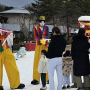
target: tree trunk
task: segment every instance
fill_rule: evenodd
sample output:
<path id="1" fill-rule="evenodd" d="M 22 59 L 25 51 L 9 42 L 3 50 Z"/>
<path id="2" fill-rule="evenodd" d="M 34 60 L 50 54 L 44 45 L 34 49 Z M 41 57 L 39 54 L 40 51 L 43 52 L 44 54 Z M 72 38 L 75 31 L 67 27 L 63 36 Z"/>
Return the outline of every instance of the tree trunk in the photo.
<path id="1" fill-rule="evenodd" d="M 67 34 L 68 38 L 67 36 L 67 41 L 69 41 L 69 30 L 68 19 L 68 14 L 67 16 L 66 19 L 67 17 L 66 23 L 67 21 Z"/>
<path id="2" fill-rule="evenodd" d="M 29 44 L 30 42 L 30 18 L 29 20 Z"/>
<path id="3" fill-rule="evenodd" d="M 55 27 L 54 19 L 54 15 L 53 18 L 53 26 Z"/>

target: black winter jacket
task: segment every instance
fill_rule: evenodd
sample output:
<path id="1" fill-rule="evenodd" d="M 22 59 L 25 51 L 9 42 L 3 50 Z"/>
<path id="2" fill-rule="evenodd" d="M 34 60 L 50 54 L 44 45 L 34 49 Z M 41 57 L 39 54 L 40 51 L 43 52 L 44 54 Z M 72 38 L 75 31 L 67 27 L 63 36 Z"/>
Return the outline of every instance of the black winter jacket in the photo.
<path id="1" fill-rule="evenodd" d="M 89 52 L 88 51 L 89 47 L 88 38 L 85 36 L 81 36 L 77 35 L 73 37 L 72 48 L 71 47 L 72 60 L 74 60 L 73 71 L 74 69 L 74 75 L 77 76 L 85 76 L 89 75 L 90 71 L 89 60 L 89 54 L 88 56 Z"/>
<path id="2" fill-rule="evenodd" d="M 46 53 L 46 57 L 50 59 L 50 58 L 61 57 L 62 57 L 62 54 L 65 49 L 66 45 L 66 41 L 64 37 L 62 36 L 64 35 L 56 35 L 52 37 L 50 44 L 48 48 L 48 52 Z"/>

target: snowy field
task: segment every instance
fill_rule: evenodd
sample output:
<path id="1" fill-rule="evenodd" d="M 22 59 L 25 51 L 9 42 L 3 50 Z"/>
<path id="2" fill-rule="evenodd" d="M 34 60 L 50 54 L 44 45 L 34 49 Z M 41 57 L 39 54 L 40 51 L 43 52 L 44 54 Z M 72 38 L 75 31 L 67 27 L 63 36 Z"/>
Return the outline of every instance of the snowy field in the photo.
<path id="1" fill-rule="evenodd" d="M 32 51 L 27 51 L 26 56 L 24 58 L 20 58 L 20 56 L 17 61 L 16 59 L 17 66 L 19 70 L 20 74 L 20 82 L 25 84 L 27 86 L 22 90 L 40 90 L 41 86 L 42 86 L 41 83 L 41 81 L 39 85 L 32 85 L 31 82 L 33 78 L 32 79 L 33 72 L 33 68 L 34 54 L 36 52 Z M 5 69 L 4 67 L 3 69 L 3 82 L 4 90 L 11 90 L 10 87 L 9 83 Z M 55 86 L 55 90 L 57 90 L 57 80 L 56 71 L 54 77 Z M 47 84 L 47 90 L 51 90 L 49 88 L 49 84 Z M 67 90 L 76 90 L 76 88 L 72 88 L 74 89 L 64 89 Z M 14 54 L 15 56 L 16 58 L 16 54 Z M 20 89 L 15 89 L 18 90 Z M 72 83 L 71 84 L 72 86 Z"/>

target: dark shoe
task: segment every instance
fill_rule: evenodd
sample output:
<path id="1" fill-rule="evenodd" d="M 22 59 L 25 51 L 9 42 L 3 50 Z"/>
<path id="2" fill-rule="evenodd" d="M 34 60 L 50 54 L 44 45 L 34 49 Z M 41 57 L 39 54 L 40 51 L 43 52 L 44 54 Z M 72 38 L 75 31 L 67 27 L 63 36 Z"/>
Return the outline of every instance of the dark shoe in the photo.
<path id="1" fill-rule="evenodd" d="M 82 83 L 82 87 L 84 87 L 84 83 Z"/>
<path id="2" fill-rule="evenodd" d="M 49 84 L 49 80 L 48 79 L 47 84 Z"/>
<path id="3" fill-rule="evenodd" d="M 40 90 L 46 90 L 41 88 L 40 88 Z"/>
<path id="4" fill-rule="evenodd" d="M 39 90 L 47 90 L 45 89 L 39 88 L 41 89 Z"/>
<path id="5" fill-rule="evenodd" d="M 40 90 L 46 90 L 47 89 L 46 85 L 45 87 L 40 88 Z"/>
<path id="6" fill-rule="evenodd" d="M 31 80 L 31 84 L 36 85 L 40 84 L 39 83 L 37 80 L 33 80 L 32 82 Z"/>
<path id="7" fill-rule="evenodd" d="M 66 86 L 63 86 L 62 89 L 66 89 Z"/>
<path id="8" fill-rule="evenodd" d="M 75 82 L 74 85 L 71 86 L 71 88 L 77 88 L 77 84 Z"/>
<path id="9" fill-rule="evenodd" d="M 70 89 L 71 88 L 68 84 L 67 88 Z"/>
<path id="10" fill-rule="evenodd" d="M 84 90 L 90 90 L 90 87 L 84 87 Z"/>
<path id="11" fill-rule="evenodd" d="M 22 89 L 26 86 L 24 84 L 21 84 L 16 88 L 13 89 Z M 11 89 L 12 89 L 12 88 L 11 87 Z"/>
<path id="12" fill-rule="evenodd" d="M 23 89 L 25 86 L 25 84 L 21 84 L 18 86 L 19 87 L 15 89 Z"/>
<path id="13" fill-rule="evenodd" d="M 0 90 L 4 90 L 5 89 L 1 86 L 0 85 Z"/>
<path id="14" fill-rule="evenodd" d="M 79 87 L 81 88 L 76 89 L 79 90 L 88 90 L 84 88 Z"/>

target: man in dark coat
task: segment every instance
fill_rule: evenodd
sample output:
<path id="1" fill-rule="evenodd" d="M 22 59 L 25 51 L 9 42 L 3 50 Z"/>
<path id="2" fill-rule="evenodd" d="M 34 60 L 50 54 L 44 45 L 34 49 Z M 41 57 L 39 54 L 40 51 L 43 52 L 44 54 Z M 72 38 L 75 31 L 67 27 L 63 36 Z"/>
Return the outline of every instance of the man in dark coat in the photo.
<path id="1" fill-rule="evenodd" d="M 90 71 L 89 61 L 89 57 L 88 53 L 89 55 L 88 49 L 89 51 L 89 46 L 88 39 L 85 35 L 85 29 L 84 28 L 80 28 L 78 34 L 79 35 L 74 36 L 73 39 L 71 52 L 72 54 L 72 60 L 74 60 L 73 71 L 74 69 L 74 74 L 76 77 L 78 90 L 83 90 L 82 85 L 81 76 L 84 76 L 84 87 L 88 88 L 89 87 L 90 87 L 89 77 Z"/>

